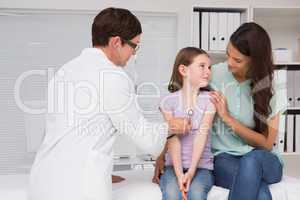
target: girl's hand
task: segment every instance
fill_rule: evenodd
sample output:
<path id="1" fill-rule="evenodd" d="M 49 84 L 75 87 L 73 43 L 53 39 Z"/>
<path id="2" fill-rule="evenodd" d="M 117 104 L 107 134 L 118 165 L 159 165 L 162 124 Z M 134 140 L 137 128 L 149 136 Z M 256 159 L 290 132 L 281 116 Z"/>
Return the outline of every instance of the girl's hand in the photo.
<path id="1" fill-rule="evenodd" d="M 194 173 L 190 171 L 189 171 L 185 173 L 183 178 L 183 182 L 185 187 L 184 188 L 184 192 L 187 194 L 189 190 L 190 185 L 194 176 Z"/>
<path id="2" fill-rule="evenodd" d="M 182 174 L 178 175 L 177 178 L 179 188 L 182 194 L 182 200 L 187 200 L 187 193 L 185 191 L 184 176 L 183 172 Z"/>
<path id="3" fill-rule="evenodd" d="M 225 97 L 221 92 L 213 91 L 209 93 L 209 94 L 211 98 L 211 102 L 215 105 L 216 109 L 216 110 L 218 114 L 224 122 L 225 121 L 230 117 L 227 106 L 227 102 Z"/>

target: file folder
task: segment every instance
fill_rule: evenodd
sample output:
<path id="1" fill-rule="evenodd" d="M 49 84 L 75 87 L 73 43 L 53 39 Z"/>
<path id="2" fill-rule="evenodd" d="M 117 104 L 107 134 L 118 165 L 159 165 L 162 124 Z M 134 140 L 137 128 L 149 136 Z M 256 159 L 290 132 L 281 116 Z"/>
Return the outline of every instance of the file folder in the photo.
<path id="1" fill-rule="evenodd" d="M 294 79 L 294 75 L 295 71 L 288 70 L 287 73 L 287 93 L 288 103 L 288 107 L 293 107 L 295 106 L 294 99 L 294 83 L 295 83 Z"/>
<path id="2" fill-rule="evenodd" d="M 224 12 L 219 12 L 221 13 L 218 13 L 219 18 L 218 19 L 218 50 L 223 51 L 225 51 L 228 43 L 227 28 L 227 17 L 228 13 Z"/>
<path id="3" fill-rule="evenodd" d="M 209 22 L 210 24 L 209 19 L 209 13 L 207 12 L 202 12 L 201 15 L 202 15 L 201 18 L 201 48 L 206 51 L 210 50 L 209 49 Z"/>
<path id="4" fill-rule="evenodd" d="M 296 152 L 300 153 L 300 113 L 296 115 L 295 126 L 296 131 L 295 129 L 296 142 L 295 140 L 296 144 Z"/>
<path id="5" fill-rule="evenodd" d="M 287 118 L 287 143 L 286 141 L 287 147 L 287 151 L 288 153 L 293 152 L 294 134 L 294 115 L 288 115 Z"/>
<path id="6" fill-rule="evenodd" d="M 219 50 L 218 45 L 218 13 L 214 12 L 210 12 L 209 22 L 210 27 L 209 32 L 209 50 L 213 51 L 218 50 Z"/>
<path id="7" fill-rule="evenodd" d="M 299 107 L 300 109 L 300 88 L 298 88 L 300 84 L 300 67 L 299 65 L 299 70 L 292 71 L 290 71 L 294 73 L 294 82 L 293 86 L 294 90 L 294 105 L 295 107 Z"/>
<path id="8" fill-rule="evenodd" d="M 199 21 L 200 17 L 199 14 L 201 13 L 197 12 L 193 12 L 193 43 L 192 41 L 193 45 L 193 46 L 198 47 L 200 47 L 200 39 L 199 41 L 200 33 L 200 19 Z M 202 38 L 202 35 L 201 36 Z"/>

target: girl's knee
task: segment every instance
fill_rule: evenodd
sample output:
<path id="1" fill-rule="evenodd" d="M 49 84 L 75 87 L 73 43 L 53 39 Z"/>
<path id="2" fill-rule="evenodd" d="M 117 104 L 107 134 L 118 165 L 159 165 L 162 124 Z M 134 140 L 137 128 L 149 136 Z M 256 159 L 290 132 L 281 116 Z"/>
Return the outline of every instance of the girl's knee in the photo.
<path id="1" fill-rule="evenodd" d="M 197 188 L 199 189 L 193 189 L 189 191 L 188 195 L 188 199 L 191 200 L 206 200 L 209 192 L 210 191 L 210 187 L 209 189 L 201 188 Z"/>
<path id="2" fill-rule="evenodd" d="M 181 194 L 179 190 L 179 185 L 178 187 L 177 179 L 173 171 L 173 169 L 169 168 L 168 167 L 165 171 L 165 172 L 161 177 L 160 183 L 160 187 L 162 192 L 163 200 L 177 200 L 181 199 Z"/>
<path id="3" fill-rule="evenodd" d="M 189 198 L 191 200 L 206 200 L 209 192 L 213 186 L 213 184 L 214 184 L 212 180 L 206 180 L 205 182 L 199 183 L 201 182 L 196 182 L 194 181 L 191 186 L 190 189 L 189 194 L 188 192 Z"/>
<path id="4" fill-rule="evenodd" d="M 163 195 L 163 200 L 181 200 L 181 193 L 179 193 L 175 190 L 166 190 L 164 191 L 162 197 Z"/>
<path id="5" fill-rule="evenodd" d="M 169 183 L 165 185 L 161 188 L 163 199 L 164 200 L 180 200 L 181 198 L 181 194 L 177 185 L 178 184 L 173 183 Z"/>

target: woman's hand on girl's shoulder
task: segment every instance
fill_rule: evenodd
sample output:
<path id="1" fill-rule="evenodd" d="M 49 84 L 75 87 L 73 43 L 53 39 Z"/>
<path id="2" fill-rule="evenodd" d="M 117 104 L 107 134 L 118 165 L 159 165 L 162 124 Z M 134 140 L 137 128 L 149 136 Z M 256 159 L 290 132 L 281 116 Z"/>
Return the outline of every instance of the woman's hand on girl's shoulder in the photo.
<path id="1" fill-rule="evenodd" d="M 211 102 L 214 104 L 216 111 L 220 117 L 221 118 L 225 121 L 226 119 L 230 117 L 228 110 L 226 98 L 225 97 L 221 92 L 217 91 L 212 91 L 210 92 L 209 93 Z"/>

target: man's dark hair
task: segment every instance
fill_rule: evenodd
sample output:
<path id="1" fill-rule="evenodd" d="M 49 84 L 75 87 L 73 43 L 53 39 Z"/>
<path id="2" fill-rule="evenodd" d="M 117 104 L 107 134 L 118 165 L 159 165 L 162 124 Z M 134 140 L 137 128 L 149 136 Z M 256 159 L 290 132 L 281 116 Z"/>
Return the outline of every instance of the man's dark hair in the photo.
<path id="1" fill-rule="evenodd" d="M 110 37 L 117 36 L 121 37 L 123 45 L 123 40 L 130 40 L 142 33 L 142 29 L 141 24 L 135 15 L 132 14 L 129 10 L 120 8 L 114 8 L 110 7 L 112 8 L 107 8 L 101 11 L 94 19 L 92 27 L 92 42 L 93 46 L 107 46 Z"/>

